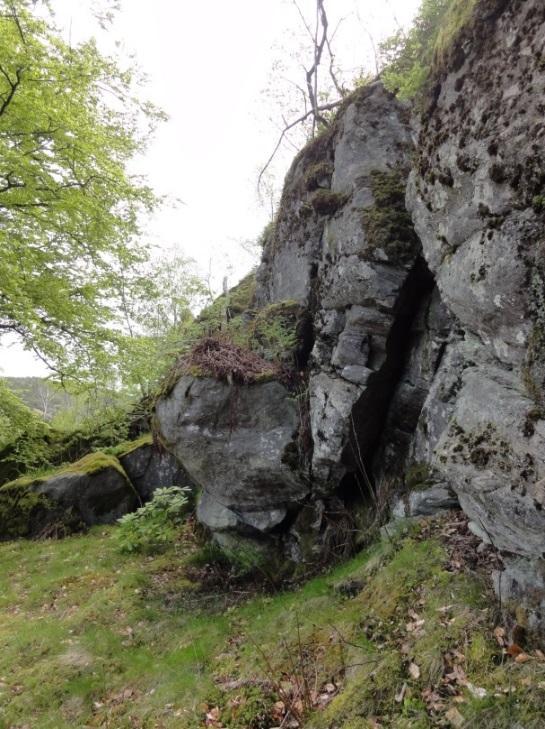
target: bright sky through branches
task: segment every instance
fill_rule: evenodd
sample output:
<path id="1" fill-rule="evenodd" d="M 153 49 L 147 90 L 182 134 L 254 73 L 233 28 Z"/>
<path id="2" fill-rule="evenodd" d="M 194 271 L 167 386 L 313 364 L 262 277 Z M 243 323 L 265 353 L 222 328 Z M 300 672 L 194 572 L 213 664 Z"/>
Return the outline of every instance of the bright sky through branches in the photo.
<path id="1" fill-rule="evenodd" d="M 301 64 L 308 60 L 297 53 L 305 34 L 292 0 L 200 0 L 155 0 L 153 4 L 139 0 L 125 0 L 111 27 L 101 31 L 88 10 L 91 4 L 95 9 L 99 3 L 88 0 L 53 0 L 52 4 L 66 39 L 76 42 L 96 33 L 101 50 L 108 52 L 116 50 L 123 55 L 133 54 L 148 78 L 147 95 L 168 113 L 170 120 L 159 128 L 154 142 L 144 157 L 137 160 L 137 171 L 145 174 L 156 191 L 182 201 L 175 209 L 165 209 L 148 222 L 148 239 L 167 250 L 176 249 L 196 259 L 203 272 L 211 268 L 214 281 L 219 283 L 226 274 L 233 285 L 253 264 L 250 258 L 239 242 L 257 237 L 269 218 L 265 208 L 259 206 L 255 188 L 257 173 L 272 151 L 281 125 L 280 112 L 271 98 L 279 81 L 271 70 L 280 58 L 286 75 L 297 81 L 302 79 Z M 326 4 L 332 29 L 343 18 L 334 42 L 339 65 L 357 75 L 361 70 L 374 71 L 373 45 L 394 31 L 398 24 L 407 27 L 415 13 L 420 0 L 330 0 Z M 31 355 L 14 345 L 0 349 L 0 374 L 14 376 L 47 374 Z M 295 151 L 287 147 L 273 169 L 280 182 Z M 300 6 L 311 18 L 315 0 L 300 0 Z"/>

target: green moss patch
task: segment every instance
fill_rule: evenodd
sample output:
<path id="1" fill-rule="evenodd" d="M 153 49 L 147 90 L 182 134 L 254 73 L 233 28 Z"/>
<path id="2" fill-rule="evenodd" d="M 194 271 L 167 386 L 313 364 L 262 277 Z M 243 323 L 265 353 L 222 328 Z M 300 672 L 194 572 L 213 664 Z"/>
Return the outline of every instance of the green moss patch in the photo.
<path id="1" fill-rule="evenodd" d="M 120 458 L 129 454 L 143 447 L 153 445 L 153 437 L 151 433 L 148 433 L 143 435 L 139 438 L 132 441 L 126 441 L 106 451 L 107 454 Z"/>
<path id="2" fill-rule="evenodd" d="M 327 216 L 332 216 L 346 203 L 348 198 L 346 194 L 335 192 L 325 189 L 319 189 L 314 191 L 310 199 L 310 203 L 317 214 Z"/>
<path id="3" fill-rule="evenodd" d="M 304 176 L 305 187 L 309 191 L 313 191 L 321 187 L 329 187 L 329 186 L 333 172 L 333 165 L 327 161 L 323 161 L 311 166 L 306 172 Z"/>
<path id="4" fill-rule="evenodd" d="M 30 535 L 33 518 L 39 513 L 52 510 L 53 506 L 45 496 L 34 492 L 32 485 L 37 482 L 26 478 L 0 486 L 0 539 L 16 539 Z"/>
<path id="5" fill-rule="evenodd" d="M 412 464 L 407 470 L 405 476 L 405 484 L 408 490 L 413 491 L 421 491 L 427 489 L 433 484 L 432 475 L 432 470 L 429 464 L 423 462 Z"/>
<path id="6" fill-rule="evenodd" d="M 374 255 L 377 249 L 382 250 L 391 261 L 404 263 L 412 259 L 418 251 L 420 245 L 413 226 L 411 218 L 405 207 L 405 195 L 406 179 L 400 171 L 387 172 L 375 170 L 371 173 L 371 186 L 375 204 L 363 213 L 362 222 L 366 235 L 369 254 Z"/>
<path id="7" fill-rule="evenodd" d="M 113 468 L 126 478 L 126 475 L 119 461 L 115 456 L 101 452 L 95 452 L 87 455 L 75 463 L 68 464 L 54 472 L 54 475 L 58 475 L 68 473 L 86 474 L 90 475 L 109 468 Z"/>
<path id="8" fill-rule="evenodd" d="M 9 539 L 32 536 L 41 533 L 40 522 L 47 533 L 64 535 L 75 529 L 81 528 L 80 520 L 70 511 L 62 510 L 43 494 L 39 494 L 36 487 L 53 477 L 66 474 L 97 474 L 106 469 L 112 468 L 119 472 L 129 483 L 125 472 L 116 457 L 105 453 L 97 452 L 88 455 L 73 464 L 68 464 L 59 469 L 42 472 L 19 478 L 0 487 L 0 539 Z"/>
<path id="9" fill-rule="evenodd" d="M 258 311 L 252 323 L 251 340 L 251 347 L 261 350 L 268 359 L 293 360 L 293 353 L 303 335 L 302 330 L 302 319 L 305 313 L 305 309 L 295 301 L 286 300 L 269 305 Z"/>

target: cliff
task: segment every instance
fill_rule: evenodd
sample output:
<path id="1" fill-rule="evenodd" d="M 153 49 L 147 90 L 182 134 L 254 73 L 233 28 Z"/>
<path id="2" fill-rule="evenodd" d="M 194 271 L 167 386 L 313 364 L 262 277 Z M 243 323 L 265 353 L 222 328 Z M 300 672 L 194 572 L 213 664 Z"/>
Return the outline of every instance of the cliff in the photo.
<path id="1" fill-rule="evenodd" d="M 303 563 L 355 547 L 390 510 L 399 515 L 460 503 L 477 535 L 503 556 L 504 571 L 494 577 L 504 598 L 526 599 L 536 625 L 545 606 L 545 412 L 543 408 L 545 343 L 545 283 L 543 122 L 545 10 L 537 0 L 478 2 L 471 18 L 436 62 L 422 110 L 410 109 L 377 81 L 355 92 L 344 104 L 333 124 L 297 156 L 287 177 L 277 221 L 266 242 L 253 301 L 241 318 L 249 328 L 263 312 L 287 303 L 298 308 L 294 344 L 283 358 L 297 375 L 285 378 L 285 368 L 242 381 L 186 368 L 156 405 L 156 423 L 165 445 L 175 453 L 202 492 L 197 515 L 223 545 L 278 552 Z M 272 361 L 263 347 L 256 356 Z"/>

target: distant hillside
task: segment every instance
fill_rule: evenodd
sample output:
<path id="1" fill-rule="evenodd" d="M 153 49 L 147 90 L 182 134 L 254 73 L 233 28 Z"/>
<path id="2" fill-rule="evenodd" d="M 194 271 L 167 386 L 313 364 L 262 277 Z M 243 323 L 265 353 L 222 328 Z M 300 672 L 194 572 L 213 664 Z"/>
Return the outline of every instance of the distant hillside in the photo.
<path id="1" fill-rule="evenodd" d="M 22 400 L 28 407 L 37 412 L 47 421 L 51 420 L 55 414 L 72 406 L 74 401 L 72 396 L 57 385 L 45 379 L 37 377 L 6 377 L 5 380 L 9 386 Z"/>

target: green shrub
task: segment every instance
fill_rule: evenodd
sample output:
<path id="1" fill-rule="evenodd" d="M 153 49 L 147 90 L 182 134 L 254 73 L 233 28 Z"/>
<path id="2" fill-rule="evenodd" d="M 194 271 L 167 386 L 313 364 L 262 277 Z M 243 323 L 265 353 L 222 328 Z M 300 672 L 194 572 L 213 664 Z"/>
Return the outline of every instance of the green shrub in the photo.
<path id="1" fill-rule="evenodd" d="M 119 528 L 117 534 L 118 546 L 123 553 L 131 553 L 138 552 L 150 554 L 161 552 L 169 546 L 176 538 L 187 511 L 188 501 L 187 493 L 190 489 L 178 487 L 164 487 L 156 490 L 151 500 L 138 510 L 119 519 Z"/>
<path id="2" fill-rule="evenodd" d="M 401 29 L 380 44 L 381 59 L 384 67 L 381 76 L 386 88 L 397 93 L 400 98 L 408 99 L 414 97 L 423 87 L 434 65 L 441 63 L 447 50 L 460 30 L 469 22 L 476 0 L 422 0 L 420 7 L 412 26 L 407 33 Z"/>

